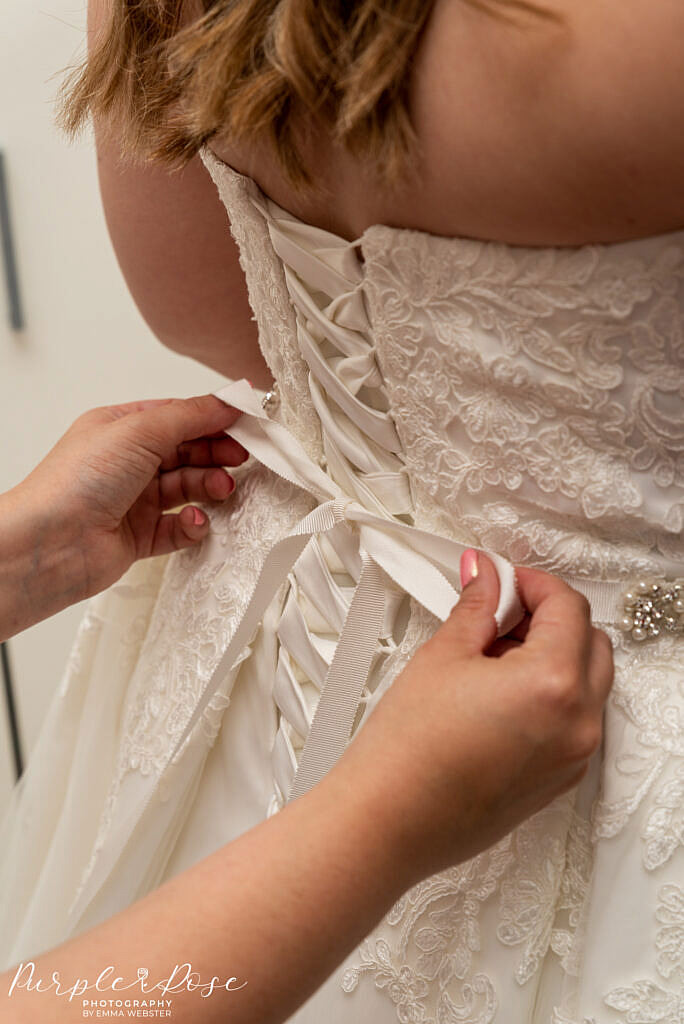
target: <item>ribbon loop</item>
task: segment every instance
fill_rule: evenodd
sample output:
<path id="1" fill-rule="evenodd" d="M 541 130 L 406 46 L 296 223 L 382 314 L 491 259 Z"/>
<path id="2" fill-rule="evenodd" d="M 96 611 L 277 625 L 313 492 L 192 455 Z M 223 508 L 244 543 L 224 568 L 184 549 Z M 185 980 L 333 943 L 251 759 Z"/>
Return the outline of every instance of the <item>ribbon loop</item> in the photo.
<path id="1" fill-rule="evenodd" d="M 308 538 L 332 533 L 342 524 L 355 533 L 361 560 L 361 571 L 304 745 L 290 792 L 290 800 L 305 792 L 326 773 L 344 751 L 378 647 L 384 621 L 388 587 L 395 584 L 444 621 L 460 598 L 457 584 L 459 557 L 467 545 L 431 534 L 364 507 L 355 496 L 346 493 L 308 458 L 298 441 L 285 428 L 269 419 L 252 392 L 242 381 L 222 388 L 216 395 L 244 413 L 229 432 L 275 473 L 325 499 L 268 553 L 260 579 L 273 596 L 295 562 L 280 557 L 291 537 Z M 521 620 L 524 611 L 517 595 L 514 569 L 506 560 L 493 554 L 501 578 L 500 599 L 496 614 L 499 636 Z M 178 744 L 179 749 L 217 687 L 230 658 L 227 654 L 215 671 Z M 242 620 L 253 621 L 259 583 Z"/>
<path id="2" fill-rule="evenodd" d="M 457 579 L 459 558 L 466 545 L 430 534 L 364 507 L 354 496 L 347 493 L 309 457 L 297 439 L 286 428 L 268 417 L 250 383 L 241 379 L 216 391 L 217 397 L 244 413 L 227 432 L 271 471 L 311 494 L 320 503 L 268 551 L 246 608 L 225 651 L 211 675 L 160 772 L 157 785 L 170 765 L 179 757 L 227 673 L 238 664 L 260 624 L 265 611 L 287 579 L 312 538 L 326 536 L 352 563 L 360 557 L 360 574 L 321 693 L 290 790 L 290 799 L 302 794 L 318 782 L 344 751 L 374 659 L 383 627 L 388 587 L 392 581 L 443 620 L 458 600 Z M 501 597 L 497 614 L 500 635 L 517 623 L 524 613 L 515 588 L 514 568 L 505 559 L 491 554 L 501 575 Z M 82 914 L 116 862 L 128 836 L 104 850 L 71 909 L 75 920 Z M 151 798 L 151 792 L 142 806 L 130 816 L 129 836 Z M 283 782 L 286 759 L 281 748 L 280 769 Z"/>

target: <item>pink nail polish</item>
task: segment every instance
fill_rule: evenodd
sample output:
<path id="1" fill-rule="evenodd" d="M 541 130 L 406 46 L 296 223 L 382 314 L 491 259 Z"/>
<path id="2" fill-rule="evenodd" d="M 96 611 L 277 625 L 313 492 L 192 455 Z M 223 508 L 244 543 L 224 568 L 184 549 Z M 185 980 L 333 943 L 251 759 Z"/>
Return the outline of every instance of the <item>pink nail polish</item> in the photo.
<path id="1" fill-rule="evenodd" d="M 473 549 L 468 549 L 461 555 L 460 566 L 461 586 L 463 588 L 474 579 L 478 576 L 478 557 L 477 552 Z"/>
<path id="2" fill-rule="evenodd" d="M 203 525 L 206 521 L 206 517 L 204 513 L 199 509 L 193 507 L 193 521 L 195 526 Z"/>

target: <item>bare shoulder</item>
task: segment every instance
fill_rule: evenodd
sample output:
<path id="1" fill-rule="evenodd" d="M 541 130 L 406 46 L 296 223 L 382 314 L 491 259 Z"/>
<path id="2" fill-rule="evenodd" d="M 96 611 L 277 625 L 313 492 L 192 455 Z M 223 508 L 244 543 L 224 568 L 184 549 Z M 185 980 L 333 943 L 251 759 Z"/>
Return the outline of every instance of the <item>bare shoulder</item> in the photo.
<path id="1" fill-rule="evenodd" d="M 262 145 L 211 142 L 220 157 L 253 178 L 279 204 L 309 222 L 352 239 L 379 222 L 449 236 L 466 236 L 526 245 L 574 245 L 625 240 L 684 228 L 684 68 L 681 52 L 684 35 L 684 2 L 671 0 L 534 0 L 554 17 L 521 16 L 511 20 L 491 16 L 470 0 L 436 0 L 411 71 L 411 109 L 419 138 L 413 178 L 393 194 L 365 164 L 323 137 L 312 137 L 309 168 L 320 189 L 314 194 L 300 194 L 286 182 L 279 165 Z M 90 0 L 91 33 L 113 0 Z M 506 12 L 508 4 L 491 0 L 491 6 Z"/>
<path id="2" fill-rule="evenodd" d="M 420 137 L 420 206 L 413 209 L 413 226 L 443 234 L 461 234 L 532 245 L 617 241 L 684 227 L 684 67 L 680 50 L 684 32 L 684 6 L 677 0 L 590 0 L 541 0 L 555 19 L 522 18 L 514 23 L 496 19 L 466 3 L 438 0 L 416 60 L 413 91 L 414 117 Z"/>
<path id="3" fill-rule="evenodd" d="M 229 163 L 255 178 L 266 193 L 302 219 L 352 239 L 378 222 L 448 236 L 464 236 L 535 246 L 615 242 L 684 228 L 684 66 L 681 59 L 681 41 L 684 37 L 684 3 L 674 0 L 539 0 L 554 18 L 522 17 L 512 21 L 493 17 L 465 0 L 437 0 L 412 68 L 411 101 L 418 142 L 412 176 L 400 190 L 389 191 L 368 166 L 322 137 L 313 140 L 309 165 L 319 193 L 301 196 L 285 182 L 276 161 L 257 146 L 223 145 L 217 152 Z"/>

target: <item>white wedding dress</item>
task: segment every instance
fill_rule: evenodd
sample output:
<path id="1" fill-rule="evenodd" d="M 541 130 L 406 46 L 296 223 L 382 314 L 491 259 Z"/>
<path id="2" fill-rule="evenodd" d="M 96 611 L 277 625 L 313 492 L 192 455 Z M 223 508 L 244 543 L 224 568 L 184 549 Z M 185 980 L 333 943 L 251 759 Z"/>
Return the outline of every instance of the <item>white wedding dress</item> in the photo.
<path id="1" fill-rule="evenodd" d="M 660 633 L 641 640 L 618 628 L 620 586 L 635 579 L 672 581 L 684 573 L 684 232 L 622 243 L 571 248 L 529 248 L 374 226 L 354 244 L 301 222 L 208 152 L 203 156 L 224 200 L 239 247 L 263 349 L 278 388 L 263 410 L 245 383 L 225 390 L 248 411 L 237 426 L 253 453 L 227 506 L 211 510 L 212 535 L 199 549 L 135 565 L 121 582 L 91 602 L 29 767 L 4 824 L 0 857 L 0 966 L 8 967 L 107 917 L 280 808 L 307 766 L 309 785 L 355 717 L 356 728 L 416 648 L 435 628 L 456 583 L 458 552 L 469 544 L 497 554 L 503 584 L 511 562 L 558 573 L 589 595 L 594 617 L 615 643 L 616 680 L 606 714 L 605 745 L 579 789 L 564 796 L 482 855 L 414 887 L 293 1019 L 296 1024 L 680 1024 L 684 1021 L 684 627 L 665 597 L 655 601 Z M 332 713 L 317 734 L 313 714 L 325 681 Z M 517 598 L 503 586 L 500 622 L 510 624 Z M 344 632 L 347 654 L 334 661 L 337 639 Z"/>

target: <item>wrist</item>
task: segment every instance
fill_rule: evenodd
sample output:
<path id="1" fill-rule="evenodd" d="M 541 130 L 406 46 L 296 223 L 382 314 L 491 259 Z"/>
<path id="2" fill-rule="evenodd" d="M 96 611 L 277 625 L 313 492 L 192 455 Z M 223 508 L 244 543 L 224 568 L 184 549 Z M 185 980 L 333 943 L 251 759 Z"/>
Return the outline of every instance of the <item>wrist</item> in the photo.
<path id="1" fill-rule="evenodd" d="M 348 751 L 310 795 L 315 796 L 328 807 L 334 807 L 339 832 L 348 836 L 356 851 L 364 871 L 372 874 L 384 890 L 377 896 L 385 901 L 388 908 L 424 876 L 415 850 L 406 841 L 406 828 L 397 788 L 378 771 L 365 771 L 362 763 L 357 764 Z"/>
<path id="2" fill-rule="evenodd" d="M 38 501 L 32 499 L 30 488 L 24 483 L 0 496 L 0 636 L 4 639 L 86 597 L 85 572 L 76 537 L 54 510 L 43 511 Z"/>

